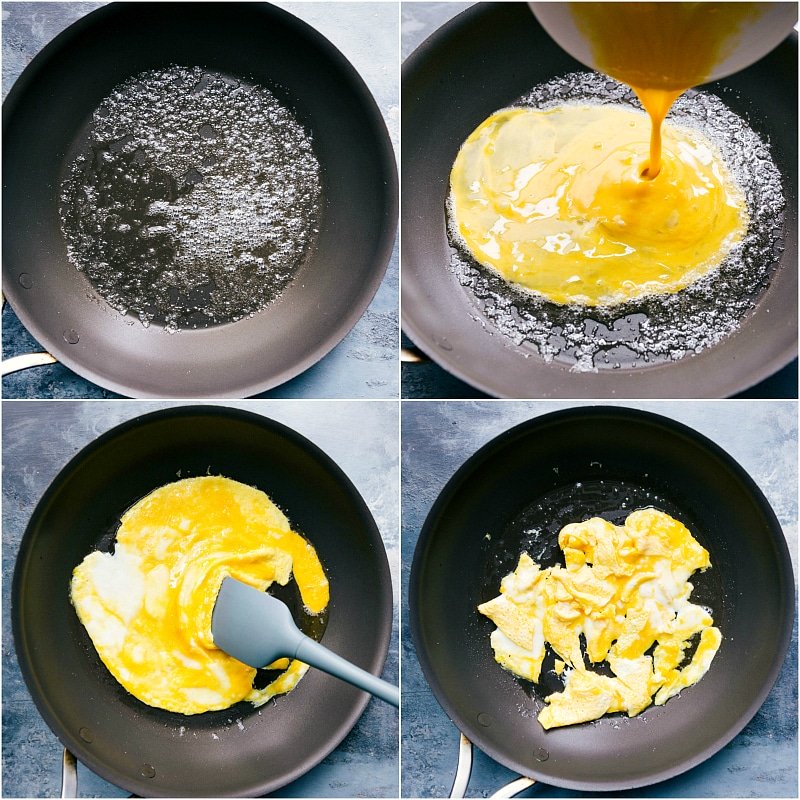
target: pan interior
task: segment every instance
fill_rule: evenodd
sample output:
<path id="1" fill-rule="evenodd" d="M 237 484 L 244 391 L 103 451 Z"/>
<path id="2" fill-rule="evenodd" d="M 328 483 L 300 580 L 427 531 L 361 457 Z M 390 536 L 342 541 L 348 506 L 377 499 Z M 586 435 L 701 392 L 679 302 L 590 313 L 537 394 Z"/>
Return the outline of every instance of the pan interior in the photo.
<path id="1" fill-rule="evenodd" d="M 266 491 L 289 518 L 294 529 L 312 541 L 329 578 L 331 599 L 323 641 L 367 670 L 379 673 L 386 655 L 391 627 L 391 592 L 387 561 L 376 526 L 362 499 L 344 474 L 316 447 L 292 431 L 265 418 L 228 409 L 196 407 L 149 415 L 116 428 L 85 449 L 60 473 L 36 509 L 24 537 L 15 573 L 12 608 L 15 642 L 24 677 L 46 722 L 83 763 L 110 781 L 142 796 L 255 796 L 272 791 L 300 776 L 327 755 L 353 726 L 366 705 L 367 696 L 312 669 L 289 695 L 277 698 L 258 709 L 244 701 L 226 710 L 188 716 L 148 707 L 126 692 L 104 667 L 68 599 L 71 571 L 94 547 L 108 547 L 122 512 L 153 489 L 179 478 L 218 473 Z M 320 629 L 306 628 L 317 639 Z"/>
<path id="2" fill-rule="evenodd" d="M 676 100 L 667 119 L 668 124 L 697 131 L 712 143 L 743 196 L 750 222 L 743 240 L 715 270 L 676 293 L 649 296 L 608 307 L 587 308 L 579 305 L 557 305 L 517 287 L 492 270 L 477 263 L 460 236 L 448 201 L 448 222 L 452 252 L 450 266 L 467 293 L 468 301 L 496 330 L 535 357 L 555 361 L 577 371 L 634 369 L 677 361 L 711 348 L 738 328 L 765 291 L 783 250 L 783 210 L 782 179 L 766 144 L 731 106 L 744 107 L 742 99 L 729 95 L 724 102 L 713 94 L 689 90 Z M 640 110 L 634 91 L 598 73 L 577 71 L 543 83 L 512 103 L 513 108 L 547 109 L 572 104 Z"/>
<path id="3" fill-rule="evenodd" d="M 425 676 L 449 717 L 482 749 L 505 766 L 553 785 L 591 791 L 624 789 L 653 783 L 684 771 L 717 751 L 743 727 L 762 703 L 781 665 L 792 626 L 793 582 L 785 540 L 772 511 L 755 485 L 727 455 L 691 430 L 657 416 L 622 409 L 582 409 L 543 416 L 507 432 L 474 455 L 449 482 L 428 516 L 415 553 L 410 590 L 412 633 Z M 476 612 L 476 605 L 497 594 L 499 579 L 513 568 L 522 548 L 549 564 L 555 557 L 554 537 L 562 524 L 596 514 L 619 521 L 636 506 L 654 505 L 681 520 L 711 553 L 712 568 L 693 577 L 693 600 L 710 606 L 724 639 L 707 675 L 697 684 L 660 707 L 651 706 L 637 717 L 613 716 L 584 724 L 544 732 L 536 719 L 546 693 L 558 687 L 547 679 L 534 688 L 495 663 L 489 641 L 491 623 Z"/>
<path id="4" fill-rule="evenodd" d="M 311 138 L 272 90 L 234 76 L 175 66 L 134 75 L 107 95 L 78 136 L 61 185 L 60 212 L 71 263 L 87 275 L 108 305 L 148 326 L 151 322 L 173 331 L 222 324 L 254 315 L 279 297 L 315 244 L 321 188 L 320 166 L 314 154 Z"/>
<path id="5" fill-rule="evenodd" d="M 629 514 L 636 509 L 654 507 L 685 523 L 696 538 L 711 554 L 712 568 L 695 574 L 690 580 L 694 588 L 690 601 L 708 608 L 717 622 L 724 614 L 725 595 L 718 571 L 714 570 L 715 555 L 700 534 L 696 536 L 682 509 L 653 486 L 649 486 L 647 476 L 640 476 L 639 482 L 622 479 L 595 478 L 557 486 L 536 498 L 494 534 L 486 535 L 480 543 L 485 566 L 478 602 L 483 603 L 497 596 L 502 579 L 516 568 L 520 554 L 524 552 L 543 568 L 566 565 L 558 543 L 560 529 L 570 523 L 600 517 L 616 525 L 622 525 Z M 563 682 L 554 671 L 556 655 L 548 643 L 540 679 L 536 684 L 515 676 L 521 688 L 531 699 L 538 712 L 549 693 L 563 691 Z M 478 620 L 482 640 L 487 643 L 494 625 L 481 615 Z M 611 676 L 607 664 L 593 665 L 586 659 L 587 668 Z M 686 653 L 685 661 L 690 658 L 698 642 L 694 639 Z M 605 717 L 625 719 L 623 712 Z M 595 471 L 602 472 L 602 466 L 598 461 Z"/>

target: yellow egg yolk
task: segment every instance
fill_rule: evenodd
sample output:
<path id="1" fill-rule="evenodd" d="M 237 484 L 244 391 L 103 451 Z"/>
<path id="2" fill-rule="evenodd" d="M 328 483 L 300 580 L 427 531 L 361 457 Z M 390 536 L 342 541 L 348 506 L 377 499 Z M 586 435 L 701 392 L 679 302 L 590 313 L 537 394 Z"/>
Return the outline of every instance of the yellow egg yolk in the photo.
<path id="1" fill-rule="evenodd" d="M 524 552 L 515 570 L 502 579 L 499 596 L 477 607 L 498 626 L 490 638 L 496 661 L 519 677 L 538 682 L 547 643 L 557 655 L 555 674 L 564 675 L 564 691 L 549 695 L 538 719 L 545 729 L 594 720 L 607 713 L 624 712 L 633 717 L 654 702 L 657 706 L 704 676 L 722 640 L 709 611 L 689 601 L 693 587 L 688 579 L 695 571 L 711 567 L 709 555 L 682 523 L 653 507 L 632 512 L 620 527 L 598 518 L 564 526 L 558 537 L 566 565 L 542 569 Z M 586 669 L 580 637 L 585 637 L 587 657 L 592 664 L 608 662 L 614 678 Z M 692 637 L 699 634 L 696 650 L 687 664 L 683 664 Z"/>
<path id="2" fill-rule="evenodd" d="M 215 647 L 211 630 L 212 613 L 223 578 L 230 576 L 264 591 L 274 582 L 285 586 L 293 575 L 307 612 L 315 616 L 327 608 L 329 597 L 328 581 L 314 548 L 291 528 L 286 517 L 263 492 L 222 476 L 184 479 L 157 489 L 130 508 L 122 517 L 114 553 L 92 552 L 73 571 L 70 596 L 78 615 L 106 667 L 129 692 L 148 705 L 190 715 L 227 707 L 246 699 L 259 706 L 273 696 L 291 691 L 309 667 L 298 661 L 276 663 L 269 666 L 286 670 L 263 690 L 253 688 L 256 671 Z"/>
<path id="3" fill-rule="evenodd" d="M 478 262 L 494 269 L 509 281 L 559 304 L 612 305 L 649 295 L 677 292 L 717 267 L 747 230 L 748 218 L 744 199 L 713 145 L 695 130 L 668 125 L 663 130 L 664 161 L 658 175 L 649 181 L 641 177 L 648 164 L 648 118 L 640 112 L 616 106 L 569 105 L 545 110 L 512 107 L 493 114 L 472 133 L 459 151 L 450 175 L 450 210 L 456 233 Z"/>

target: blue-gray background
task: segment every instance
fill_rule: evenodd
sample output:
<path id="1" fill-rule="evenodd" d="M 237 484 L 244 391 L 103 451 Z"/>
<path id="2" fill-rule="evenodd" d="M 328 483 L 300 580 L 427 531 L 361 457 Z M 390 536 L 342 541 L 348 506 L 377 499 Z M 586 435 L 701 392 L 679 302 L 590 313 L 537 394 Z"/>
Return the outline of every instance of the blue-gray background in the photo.
<path id="1" fill-rule="evenodd" d="M 489 397 L 485 393 L 473 387 L 446 371 L 434 362 L 427 359 L 420 363 L 403 363 L 401 370 L 401 393 L 403 398 L 416 399 L 475 399 Z M 474 2 L 403 2 L 401 14 L 401 58 L 406 59 L 424 40 L 452 18 L 472 6 Z M 798 362 L 795 360 L 780 371 L 736 396 L 742 398 L 796 398 L 798 393 Z M 414 344 L 404 333 L 401 340 L 402 347 L 409 348 Z"/>
<path id="2" fill-rule="evenodd" d="M 420 670 L 410 634 L 408 615 L 408 584 L 413 554 L 420 529 L 433 502 L 458 467 L 479 448 L 508 428 L 540 414 L 586 403 L 494 401 L 456 403 L 404 401 L 402 411 L 401 467 L 403 479 L 402 522 L 402 779 L 401 788 L 403 797 L 447 797 L 457 763 L 458 733 L 433 696 Z M 743 731 L 715 756 L 682 776 L 648 787 L 616 795 L 647 797 L 798 797 L 797 688 L 797 619 L 784 667 L 765 704 Z M 797 405 L 793 402 L 728 401 L 692 402 L 636 402 L 616 404 L 652 411 L 685 423 L 717 443 L 745 468 L 767 497 L 780 522 L 789 545 L 794 571 L 797 576 Z M 468 797 L 486 797 L 517 776 L 477 750 Z M 580 797 L 584 794 L 537 784 L 522 794 L 527 797 Z"/>
<path id="3" fill-rule="evenodd" d="M 84 446 L 117 424 L 148 411 L 182 404 L 150 401 L 6 401 L 2 403 L 3 425 L 2 448 L 3 481 L 2 510 L 2 699 L 2 797 L 58 797 L 62 747 L 40 717 L 19 673 L 10 626 L 11 578 L 21 536 L 37 501 L 62 467 Z M 361 494 L 374 517 L 384 541 L 391 570 L 396 609 L 399 592 L 399 504 L 398 417 L 396 401 L 230 401 L 224 405 L 250 410 L 284 423 L 315 443 L 343 469 Z M 398 793 L 398 715 L 396 710 L 373 698 L 356 726 L 333 753 L 306 775 L 275 794 L 284 797 L 396 797 Z M 129 795 L 79 766 L 79 796 L 120 797 Z M 383 678 L 398 684 L 398 639 L 395 625 Z"/>
<path id="4" fill-rule="evenodd" d="M 399 280 L 398 247 L 396 242 L 384 281 L 363 316 L 341 343 L 322 360 L 294 379 L 259 396 L 275 398 L 313 397 L 336 398 L 396 398 L 399 391 L 399 371 L 397 357 L 399 334 Z M 352 62 L 373 94 L 385 120 L 396 152 L 398 148 L 399 110 L 398 83 L 398 9 L 395 3 L 369 2 L 289 2 L 277 1 L 277 5 L 302 19 L 323 34 Z M 99 2 L 2 2 L 2 89 L 4 98 L 23 69 L 43 47 L 68 25 L 105 3 Z M 2 389 L 4 398 L 105 398 L 119 396 L 82 378 L 59 363 L 18 372 L 3 378 Z M 45 349 L 26 330 L 7 303 L 2 312 L 2 358 Z"/>

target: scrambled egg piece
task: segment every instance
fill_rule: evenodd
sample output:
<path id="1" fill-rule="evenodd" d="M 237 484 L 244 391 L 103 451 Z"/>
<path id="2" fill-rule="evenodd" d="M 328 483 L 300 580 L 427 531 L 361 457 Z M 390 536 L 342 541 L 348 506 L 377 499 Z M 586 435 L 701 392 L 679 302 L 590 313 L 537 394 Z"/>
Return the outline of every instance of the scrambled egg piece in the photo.
<path id="1" fill-rule="evenodd" d="M 749 221 L 744 196 L 728 171 L 714 145 L 695 129 L 664 125 L 662 166 L 652 180 L 642 174 L 648 163 L 650 122 L 646 114 L 618 106 L 567 105 L 550 109 L 510 108 L 496 112 L 475 129 L 460 149 L 451 171 L 449 205 L 453 229 L 475 259 L 510 281 L 557 304 L 612 305 L 649 295 L 676 293 L 720 265 L 735 244 L 743 239 Z"/>
<path id="2" fill-rule="evenodd" d="M 284 586 L 294 574 L 306 611 L 315 616 L 327 608 L 329 597 L 328 581 L 313 546 L 291 529 L 286 517 L 263 492 L 222 476 L 184 479 L 156 489 L 129 509 L 122 517 L 114 553 L 92 552 L 73 570 L 70 599 L 106 667 L 129 692 L 148 705 L 189 715 L 228 707 L 245 698 L 258 707 L 274 696 L 291 691 L 309 668 L 299 661 L 280 660 L 269 667 L 286 670 L 262 691 L 252 687 L 256 671 L 215 647 L 211 630 L 212 613 L 223 578 L 228 575 L 264 591 L 274 582 Z"/>
<path id="3" fill-rule="evenodd" d="M 556 651 L 556 673 L 565 676 L 564 691 L 549 695 L 538 719 L 545 729 L 593 720 L 605 714 L 623 711 L 634 717 L 653 702 L 658 705 L 703 678 L 722 640 L 709 611 L 688 601 L 693 588 L 688 579 L 696 571 L 711 567 L 709 555 L 682 523 L 653 507 L 632 512 L 620 528 L 598 517 L 565 526 L 558 534 L 566 565 L 542 569 L 524 552 L 515 571 L 503 577 L 499 596 L 477 607 L 498 626 L 490 638 L 496 661 L 516 675 L 535 682 L 539 679 L 547 642 Z M 607 661 L 615 677 L 601 675 L 586 668 L 579 638 L 585 636 L 587 658 L 594 664 Z M 689 663 L 680 668 L 693 635 L 699 634 L 699 643 Z"/>

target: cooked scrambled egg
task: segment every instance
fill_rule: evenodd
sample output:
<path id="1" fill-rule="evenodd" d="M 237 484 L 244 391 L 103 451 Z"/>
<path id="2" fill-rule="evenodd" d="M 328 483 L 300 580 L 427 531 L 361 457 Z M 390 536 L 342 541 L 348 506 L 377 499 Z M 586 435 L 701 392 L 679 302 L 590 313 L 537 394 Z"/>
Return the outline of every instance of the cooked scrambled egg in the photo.
<path id="1" fill-rule="evenodd" d="M 223 577 L 232 576 L 263 591 L 274 582 L 285 586 L 294 574 L 306 611 L 315 616 L 328 607 L 329 584 L 314 548 L 291 528 L 286 517 L 263 492 L 225 477 L 205 477 L 180 480 L 157 489 L 130 508 L 122 517 L 114 554 L 93 552 L 72 572 L 71 601 L 106 667 L 127 690 L 145 704 L 189 715 L 228 707 L 243 699 L 260 706 L 273 696 L 291 691 L 309 668 L 304 663 L 284 659 L 269 666 L 285 671 L 261 691 L 252 687 L 256 671 L 215 647 L 211 630 L 212 613 Z"/>
<path id="2" fill-rule="evenodd" d="M 605 714 L 623 711 L 634 717 L 653 702 L 659 706 L 685 688 L 699 681 L 708 669 L 722 639 L 709 611 L 689 601 L 693 587 L 688 578 L 696 571 L 711 567 L 709 555 L 683 524 L 659 510 L 648 508 L 632 512 L 620 527 L 598 518 L 565 526 L 558 534 L 566 565 L 542 569 L 524 552 L 515 570 L 502 579 L 499 596 L 477 607 L 498 626 L 490 637 L 496 660 L 518 676 L 538 682 L 547 642 L 557 654 L 556 673 L 564 675 L 564 691 L 549 695 L 538 719 L 545 729 L 593 720 Z M 607 661 L 615 677 L 606 677 L 586 668 L 579 638 L 584 634 L 588 659 L 594 664 Z M 700 634 L 697 647 L 689 663 L 680 668 L 694 634 Z"/>

